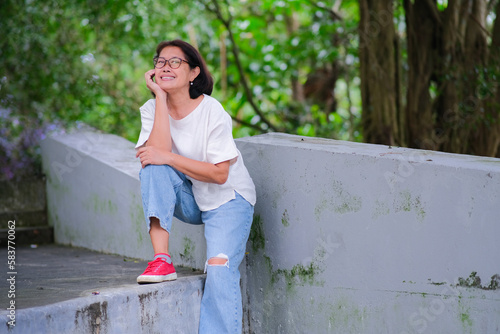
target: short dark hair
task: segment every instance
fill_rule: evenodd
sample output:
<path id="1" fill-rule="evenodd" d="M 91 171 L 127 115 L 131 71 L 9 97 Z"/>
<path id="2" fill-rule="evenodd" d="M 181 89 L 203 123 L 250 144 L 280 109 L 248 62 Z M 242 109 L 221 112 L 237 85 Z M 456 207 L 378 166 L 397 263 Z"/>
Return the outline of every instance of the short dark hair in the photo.
<path id="1" fill-rule="evenodd" d="M 164 41 L 158 44 L 156 51 L 157 58 L 165 47 L 177 47 L 181 49 L 185 56 L 191 69 L 198 67 L 200 68 L 200 73 L 194 80 L 189 89 L 190 98 L 194 99 L 203 94 L 212 95 L 214 81 L 209 71 L 203 58 L 197 49 L 190 44 L 178 39 L 176 40 Z"/>

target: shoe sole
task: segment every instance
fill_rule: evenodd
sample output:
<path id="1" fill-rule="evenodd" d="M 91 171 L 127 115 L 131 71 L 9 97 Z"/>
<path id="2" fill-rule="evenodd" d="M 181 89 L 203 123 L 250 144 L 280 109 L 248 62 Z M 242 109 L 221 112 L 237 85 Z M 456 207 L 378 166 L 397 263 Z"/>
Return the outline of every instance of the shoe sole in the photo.
<path id="1" fill-rule="evenodd" d="M 158 283 L 166 281 L 176 280 L 177 278 L 177 274 L 175 273 L 171 273 L 173 274 L 165 275 L 141 275 L 137 277 L 137 283 Z"/>

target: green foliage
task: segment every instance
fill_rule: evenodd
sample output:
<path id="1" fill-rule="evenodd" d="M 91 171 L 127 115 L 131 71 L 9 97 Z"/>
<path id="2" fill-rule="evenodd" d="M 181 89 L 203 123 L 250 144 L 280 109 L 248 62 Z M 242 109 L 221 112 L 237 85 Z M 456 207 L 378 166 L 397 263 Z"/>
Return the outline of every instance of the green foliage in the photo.
<path id="1" fill-rule="evenodd" d="M 278 130 L 305 135 L 355 140 L 360 140 L 359 127 L 360 108 L 356 30 L 359 15 L 356 1 L 343 1 L 340 10 L 343 20 L 333 20 L 327 9 L 333 6 L 334 1 L 326 1 L 322 7 L 311 1 L 231 0 L 190 0 L 182 1 L 166 0 L 159 2 L 148 0 L 125 1 L 71 0 L 19 1 L 5 0 L 0 3 L 0 30 L 4 36 L 0 41 L 0 126 L 2 138 L 0 142 L 2 178 L 8 178 L 21 171 L 32 173 L 31 165 L 37 171 L 38 142 L 57 125 L 69 128 L 83 122 L 100 129 L 136 141 L 140 128 L 139 108 L 151 95 L 143 83 L 143 74 L 150 68 L 156 45 L 163 40 L 181 38 L 194 44 L 205 57 L 216 82 L 214 94 L 236 121 L 234 133 L 236 137 L 258 134 L 270 130 L 269 123 Z M 336 110 L 327 113 L 321 101 L 297 98 L 292 90 L 294 85 L 303 86 L 310 75 L 335 63 L 339 70 L 339 80 L 335 86 Z M 220 18 L 212 11 L 216 4 L 220 10 Z M 243 85 L 242 74 L 249 88 L 248 94 Z"/>

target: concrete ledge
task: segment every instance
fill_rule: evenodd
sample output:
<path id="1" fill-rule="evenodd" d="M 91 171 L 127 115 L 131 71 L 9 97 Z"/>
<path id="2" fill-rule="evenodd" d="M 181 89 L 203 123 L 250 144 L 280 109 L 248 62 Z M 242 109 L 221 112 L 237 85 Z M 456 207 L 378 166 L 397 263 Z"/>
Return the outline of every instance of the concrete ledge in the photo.
<path id="1" fill-rule="evenodd" d="M 498 258 L 500 251 L 500 160 L 496 159 L 278 134 L 269 134 L 236 140 L 257 189 L 257 204 L 243 273 L 244 333 L 498 333 L 500 329 L 500 290 L 495 286 L 500 270 Z M 54 225 L 56 242 L 149 260 L 152 252 L 142 213 L 138 175 L 140 166 L 131 143 L 118 137 L 89 131 L 46 139 L 42 145 L 44 166 L 47 176 L 49 222 Z M 171 250 L 175 263 L 202 269 L 205 261 L 205 245 L 202 228 L 174 222 Z"/>
<path id="2" fill-rule="evenodd" d="M 0 302 L 2 306 L 0 313 L 0 333 L 52 333 L 56 334 L 79 333 L 106 333 L 110 334 L 137 333 L 160 333 L 166 331 L 176 333 L 197 333 L 199 322 L 199 311 L 205 276 L 190 269 L 177 267 L 178 277 L 176 281 L 147 285 L 138 285 L 134 279 L 146 268 L 147 262 L 111 255 L 101 254 L 83 249 L 50 245 L 36 248 L 16 248 L 16 274 L 2 274 Z M 5 327 L 11 320 L 11 311 L 6 308 L 14 301 L 15 326 Z M 9 297 L 8 291 L 13 291 L 15 296 Z"/>
<path id="3" fill-rule="evenodd" d="M 102 252 L 123 255 L 147 260 L 152 258 L 153 252 L 143 213 L 139 179 L 140 163 L 135 157 L 134 144 L 120 137 L 101 133 L 91 129 L 69 134 L 48 138 L 41 143 L 44 171 L 47 178 L 47 200 L 49 224 L 54 226 L 55 243 L 82 247 Z M 174 220 L 171 232 L 172 236 L 169 247 L 175 264 L 202 269 L 206 259 L 206 246 L 203 226 L 193 226 Z"/>
<path id="4" fill-rule="evenodd" d="M 256 185 L 257 199 L 254 223 L 248 247 L 247 267 L 244 285 L 246 292 L 246 333 L 498 333 L 500 329 L 500 289 L 492 290 L 487 287 L 499 283 L 500 265 L 500 159 L 452 154 L 280 134 L 276 133 L 239 139 L 238 145 Z M 471 275 L 481 279 L 481 284 L 473 287 Z"/>
<path id="5" fill-rule="evenodd" d="M 16 325 L 8 332 L 17 333 L 111 333 L 121 334 L 126 333 L 160 333 L 167 329 L 173 333 L 197 333 L 199 322 L 199 306 L 202 294 L 203 280 L 199 277 L 188 277 L 171 284 L 161 284 L 113 289 L 101 292 L 99 296 L 84 297 L 45 306 L 19 310 L 16 314 Z M 3 310 L 0 314 L 0 323 L 5 324 L 10 320 Z"/>

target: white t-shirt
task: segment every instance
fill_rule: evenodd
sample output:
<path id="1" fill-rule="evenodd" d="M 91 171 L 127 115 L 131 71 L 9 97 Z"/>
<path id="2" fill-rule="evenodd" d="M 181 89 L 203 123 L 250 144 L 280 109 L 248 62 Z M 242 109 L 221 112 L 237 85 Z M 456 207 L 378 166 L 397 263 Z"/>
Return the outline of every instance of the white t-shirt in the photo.
<path id="1" fill-rule="evenodd" d="M 193 184 L 193 193 L 196 201 L 201 211 L 206 211 L 214 209 L 235 198 L 235 190 L 251 204 L 255 205 L 256 197 L 254 184 L 244 164 L 242 156 L 235 144 L 232 134 L 232 122 L 231 118 L 218 101 L 210 96 L 204 95 L 203 101 L 189 114 L 180 120 L 176 120 L 169 116 L 172 145 L 172 152 L 191 159 L 216 164 L 224 161 L 231 160 L 227 182 L 221 185 L 199 181 L 186 176 Z M 142 127 L 136 148 L 140 147 L 148 140 L 153 126 L 156 103 L 155 99 L 150 99 L 140 108 Z"/>

